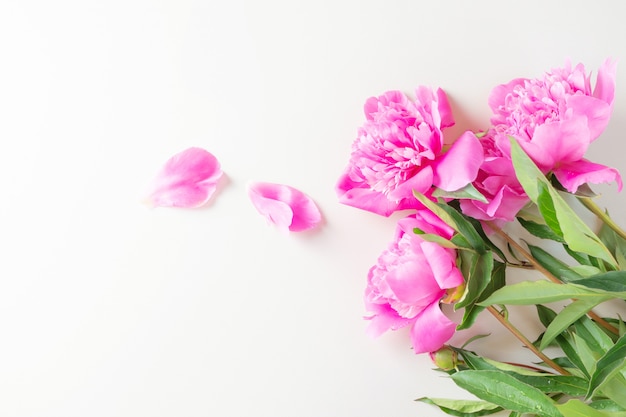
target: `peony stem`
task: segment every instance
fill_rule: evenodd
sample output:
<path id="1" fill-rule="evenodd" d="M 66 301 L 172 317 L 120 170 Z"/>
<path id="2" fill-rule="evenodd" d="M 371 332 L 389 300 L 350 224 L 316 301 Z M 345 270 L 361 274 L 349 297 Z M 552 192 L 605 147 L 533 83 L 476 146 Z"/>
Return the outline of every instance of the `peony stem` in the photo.
<path id="1" fill-rule="evenodd" d="M 580 199 L 581 203 L 601 220 L 610 228 L 623 239 L 626 239 L 626 232 L 618 225 L 607 215 L 605 211 L 600 208 L 593 200 L 592 198 L 586 197 L 582 197 L 578 199 Z"/>
<path id="2" fill-rule="evenodd" d="M 529 340 L 498 311 L 492 306 L 490 306 L 486 309 L 504 326 L 519 340 L 537 356 L 545 362 L 548 365 L 556 371 L 563 375 L 570 375 L 570 373 L 559 365 L 549 358 L 534 346 L 530 340 Z"/>
<path id="3" fill-rule="evenodd" d="M 555 283 L 562 284 L 562 281 L 556 277 L 546 269 L 527 251 L 506 233 L 499 228 L 491 226 L 496 233 L 503 238 L 522 255 L 540 272 L 549 280 Z M 588 316 L 604 328 L 614 334 L 619 335 L 619 330 L 592 311 L 588 311 Z"/>
<path id="4" fill-rule="evenodd" d="M 547 278 L 552 282 L 561 284 L 562 282 L 549 271 L 545 268 L 524 248 L 501 229 L 491 225 L 492 229 L 500 236 L 503 238 L 514 248 L 527 259 L 529 263 L 533 265 L 534 268 L 540 272 Z"/>

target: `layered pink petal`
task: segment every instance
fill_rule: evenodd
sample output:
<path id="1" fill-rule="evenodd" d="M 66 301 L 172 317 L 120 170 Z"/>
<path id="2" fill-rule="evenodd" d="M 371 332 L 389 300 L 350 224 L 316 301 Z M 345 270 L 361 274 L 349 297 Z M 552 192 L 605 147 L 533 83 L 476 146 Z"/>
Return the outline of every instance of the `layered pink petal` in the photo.
<path id="1" fill-rule="evenodd" d="M 433 185 L 446 191 L 455 191 L 469 184 L 475 179 L 479 169 L 484 159 L 483 148 L 474 133 L 468 131 L 455 141 L 446 153 L 434 163 L 434 174 Z"/>
<path id="2" fill-rule="evenodd" d="M 410 334 L 413 347 L 416 354 L 436 351 L 440 348 L 454 335 L 456 328 L 456 324 L 447 317 L 441 310 L 438 302 L 435 302 L 424 309 L 414 320 Z"/>
<path id="3" fill-rule="evenodd" d="M 555 169 L 553 173 L 566 190 L 575 193 L 579 186 L 586 183 L 592 183 L 596 184 L 605 183 L 609 183 L 615 181 L 618 185 L 618 190 L 622 190 L 622 182 L 620 174 L 616 169 L 582 159 L 568 164 L 564 164 Z"/>
<path id="4" fill-rule="evenodd" d="M 456 254 L 451 250 L 443 247 L 436 243 L 425 241 L 420 244 L 427 263 L 432 271 L 433 275 L 438 287 L 442 289 L 448 289 L 457 287 L 464 283 L 464 279 L 460 271 L 456 265 Z"/>
<path id="5" fill-rule="evenodd" d="M 615 90 L 615 83 L 617 63 L 607 59 L 601 66 L 599 69 L 595 87 L 593 92 L 593 96 L 603 101 L 612 106 L 614 100 Z"/>
<path id="6" fill-rule="evenodd" d="M 165 164 L 154 180 L 152 190 L 148 196 L 148 200 L 152 206 L 193 208 L 201 206 L 207 202 L 216 190 L 218 181 L 223 174 L 217 158 L 209 152 L 201 148 L 193 147 L 172 156 Z"/>
<path id="7" fill-rule="evenodd" d="M 311 229 L 317 226 L 321 221 L 321 214 L 318 208 L 312 199 L 302 192 L 292 187 L 286 185 L 263 182 L 254 182 L 249 185 L 248 190 L 248 194 L 251 201 L 259 213 L 266 217 L 267 221 L 281 229 L 298 232 Z"/>
<path id="8" fill-rule="evenodd" d="M 365 319 L 370 321 L 366 329 L 366 333 L 371 337 L 377 337 L 389 330 L 397 330 L 411 323 L 411 319 L 406 318 L 399 316 L 397 312 L 388 304 L 371 304 L 368 305 L 371 315 L 365 317 Z"/>
<path id="9" fill-rule="evenodd" d="M 575 161 L 581 159 L 587 150 L 590 143 L 589 136 L 589 130 L 586 117 L 573 117 L 563 121 L 547 123 L 539 126 L 535 129 L 535 133 L 532 142 L 526 143 L 522 142 L 521 145 L 531 158 L 536 161 L 540 168 L 544 167 L 549 170 L 557 163 Z"/>

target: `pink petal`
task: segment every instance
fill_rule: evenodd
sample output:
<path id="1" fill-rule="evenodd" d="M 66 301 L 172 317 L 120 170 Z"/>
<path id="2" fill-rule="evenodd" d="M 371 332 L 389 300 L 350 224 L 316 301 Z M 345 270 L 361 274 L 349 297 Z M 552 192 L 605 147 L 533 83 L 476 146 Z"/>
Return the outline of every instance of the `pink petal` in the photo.
<path id="1" fill-rule="evenodd" d="M 455 334 L 456 324 L 445 316 L 441 310 L 437 301 L 427 307 L 416 317 L 411 329 L 411 339 L 415 354 L 437 351 Z"/>
<path id="2" fill-rule="evenodd" d="M 249 198 L 259 213 L 265 216 L 269 222 L 284 230 L 295 231 L 302 231 L 314 228 L 321 222 L 321 214 L 318 208 L 311 198 L 297 189 L 286 185 L 261 182 L 250 183 L 248 190 Z"/>
<path id="3" fill-rule="evenodd" d="M 336 190 L 340 203 L 357 208 L 365 210 L 384 216 L 389 216 L 398 209 L 399 204 L 388 199 L 383 193 L 372 190 L 365 182 L 356 182 L 352 180 L 348 172 L 346 172 L 340 178 L 336 186 Z"/>
<path id="4" fill-rule="evenodd" d="M 389 330 L 397 330 L 408 325 L 411 321 L 411 319 L 404 318 L 398 315 L 398 313 L 388 304 L 373 304 L 373 303 L 368 306 L 371 313 L 372 314 L 364 318 L 370 321 L 366 329 L 366 333 L 371 337 L 377 337 Z"/>
<path id="5" fill-rule="evenodd" d="M 439 288 L 446 289 L 457 287 L 464 283 L 464 279 L 456 264 L 456 252 L 444 248 L 438 244 L 433 242 L 425 241 L 421 243 L 421 248 L 425 256 L 426 261 L 432 270 L 434 279 L 435 279 Z"/>
<path id="6" fill-rule="evenodd" d="M 202 148 L 192 147 L 172 156 L 165 164 L 154 180 L 152 190 L 148 196 L 148 200 L 152 206 L 193 208 L 198 207 L 206 203 L 216 190 L 217 184 L 223 173 L 216 157 Z"/>
<path id="7" fill-rule="evenodd" d="M 433 185 L 446 191 L 455 191 L 465 186 L 473 181 L 477 177 L 478 170 L 484 159 L 484 155 L 482 146 L 479 141 L 473 133 L 468 131 L 453 143 L 450 149 L 435 163 Z"/>
<path id="8" fill-rule="evenodd" d="M 581 115 L 586 117 L 589 130 L 590 140 L 592 141 L 598 138 L 608 125 L 611 116 L 612 108 L 610 104 L 591 96 L 579 95 L 575 95 L 567 98 L 567 106 L 572 109 L 573 115 Z"/>
<path id="9" fill-rule="evenodd" d="M 592 183 L 596 184 L 605 183 L 616 181 L 618 185 L 618 190 L 622 190 L 622 182 L 620 174 L 616 169 L 582 159 L 582 160 L 562 165 L 553 171 L 554 174 L 564 188 L 571 192 L 576 192 L 579 186 L 586 183 Z"/>
<path id="10" fill-rule="evenodd" d="M 581 116 L 572 116 L 571 119 L 555 122 L 542 124 L 536 128 L 532 142 L 528 143 L 523 141 L 519 143 L 527 153 L 537 164 L 541 169 L 550 170 L 557 163 L 576 161 L 582 158 L 590 143 L 590 133 L 586 118 Z"/>
<path id="11" fill-rule="evenodd" d="M 611 106 L 613 104 L 615 89 L 615 82 L 617 62 L 611 62 L 609 58 L 600 66 L 598 74 L 596 84 L 593 92 L 593 96 L 602 100 Z"/>

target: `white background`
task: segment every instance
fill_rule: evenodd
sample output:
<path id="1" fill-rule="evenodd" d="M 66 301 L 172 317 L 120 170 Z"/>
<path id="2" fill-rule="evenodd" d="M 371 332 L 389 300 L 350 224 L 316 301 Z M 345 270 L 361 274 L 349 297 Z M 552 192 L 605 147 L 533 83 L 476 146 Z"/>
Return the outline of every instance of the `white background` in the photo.
<path id="1" fill-rule="evenodd" d="M 516 77 L 534 77 L 571 59 L 594 71 L 609 56 L 619 61 L 614 116 L 604 136 L 590 147 L 588 158 L 626 171 L 623 140 L 626 127 L 626 31 L 622 2 L 472 1 L 147 1 L 58 1 L 0 0 L 0 416 L 189 416 L 439 416 L 433 407 L 412 401 L 420 396 L 468 397 L 449 380 L 433 371 L 429 358 L 412 353 L 406 332 L 389 333 L 374 341 L 364 335 L 362 295 L 367 271 L 392 236 L 396 217 L 385 219 L 338 203 L 333 186 L 348 160 L 351 143 L 363 119 L 362 106 L 366 98 L 394 88 L 410 93 L 421 83 L 448 91 L 458 125 L 451 134 L 488 126 L 487 97 L 492 87 Z M 168 157 L 190 146 L 202 146 L 219 157 L 227 178 L 210 207 L 194 210 L 150 209 L 141 203 L 149 182 Z M 315 199 L 324 214 L 325 224 L 315 232 L 285 235 L 268 226 L 250 204 L 244 187 L 250 181 L 282 182 L 299 188 Z M 624 226 L 623 198 L 614 185 L 595 188 L 603 194 L 599 202 Z M 493 337 L 490 341 L 496 357 L 518 347 L 516 342 Z M 484 327 L 496 326 L 485 316 Z"/>

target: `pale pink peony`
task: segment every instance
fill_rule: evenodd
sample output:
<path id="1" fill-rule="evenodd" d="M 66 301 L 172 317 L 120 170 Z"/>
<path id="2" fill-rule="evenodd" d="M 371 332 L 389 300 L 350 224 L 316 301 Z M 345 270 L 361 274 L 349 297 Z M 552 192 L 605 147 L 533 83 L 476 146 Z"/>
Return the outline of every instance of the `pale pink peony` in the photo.
<path id="1" fill-rule="evenodd" d="M 318 208 L 312 199 L 302 192 L 292 187 L 286 185 L 263 182 L 254 182 L 249 184 L 248 189 L 248 194 L 252 203 L 259 213 L 263 215 L 269 223 L 274 225 L 284 232 L 291 231 L 297 232 L 308 230 L 317 226 L 321 221 L 321 214 Z"/>
<path id="2" fill-rule="evenodd" d="M 456 326 L 441 310 L 440 302 L 446 295 L 449 289 L 454 289 L 464 284 L 463 276 L 456 265 L 456 252 L 432 242 L 428 242 L 412 231 L 417 228 L 426 233 L 436 234 L 449 239 L 453 234 L 453 230 L 428 210 L 419 210 L 413 215 L 399 221 L 395 239 L 380 256 L 376 265 L 369 270 L 368 283 L 365 293 L 365 302 L 369 320 L 368 333 L 375 337 L 389 330 L 396 330 L 405 326 L 411 326 L 410 335 L 415 354 L 436 351 L 453 336 Z"/>
<path id="3" fill-rule="evenodd" d="M 452 114 L 445 93 L 440 89 L 434 91 L 426 87 L 418 87 L 414 102 L 398 91 L 390 91 L 380 96 L 368 99 L 364 107 L 366 122 L 358 131 L 358 138 L 353 142 L 350 162 L 337 183 L 337 192 L 342 203 L 386 216 L 398 210 L 423 207 L 413 196 L 414 190 L 427 195 L 434 186 L 447 191 L 456 191 L 472 181 L 482 160 L 482 150 L 477 139 L 469 132 L 463 135 L 449 147 L 445 146 L 442 129 L 454 125 Z"/>
<path id="4" fill-rule="evenodd" d="M 608 60 L 599 69 L 595 89 L 591 88 L 590 76 L 586 74 L 583 64 L 579 64 L 573 68 L 569 63 L 563 68 L 555 69 L 547 73 L 540 79 L 515 79 L 494 89 L 489 97 L 489 104 L 494 113 L 492 120 L 494 130 L 500 135 L 514 137 L 525 151 L 544 173 L 552 172 L 563 186 L 570 192 L 575 192 L 580 185 L 587 182 L 602 183 L 616 181 L 621 189 L 621 179 L 617 170 L 602 165 L 591 163 L 583 158 L 591 142 L 600 136 L 609 122 L 614 98 L 616 65 Z"/>
<path id="5" fill-rule="evenodd" d="M 219 162 L 215 156 L 202 148 L 191 147 L 173 156 L 167 161 L 154 180 L 147 201 L 153 206 L 191 208 L 199 207 L 207 203 L 215 191 L 219 180 L 223 174 Z"/>
<path id="6" fill-rule="evenodd" d="M 461 210 L 467 215 L 476 219 L 501 223 L 512 221 L 521 208 L 528 203 L 529 199 L 517 179 L 511 158 L 498 147 L 492 131 L 488 131 L 480 140 L 484 153 L 484 161 L 473 184 L 476 189 L 487 199 L 486 203 L 478 200 L 460 199 Z"/>

